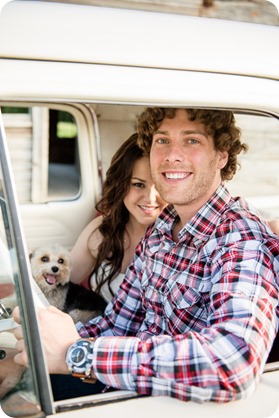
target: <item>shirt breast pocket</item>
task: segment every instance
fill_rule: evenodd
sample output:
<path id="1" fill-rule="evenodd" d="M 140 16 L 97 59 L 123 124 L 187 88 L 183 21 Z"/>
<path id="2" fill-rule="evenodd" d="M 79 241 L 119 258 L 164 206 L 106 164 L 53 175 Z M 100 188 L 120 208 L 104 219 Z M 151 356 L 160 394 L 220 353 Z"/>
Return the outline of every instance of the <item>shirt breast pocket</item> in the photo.
<path id="1" fill-rule="evenodd" d="M 194 289 L 187 286 L 183 285 L 180 283 L 176 283 L 169 291 L 166 296 L 168 300 L 170 300 L 173 306 L 177 309 L 187 309 L 191 307 L 197 303 L 200 298 L 200 293 Z"/>
<path id="2" fill-rule="evenodd" d="M 194 288 L 185 285 L 180 282 L 175 282 L 166 291 L 164 298 L 164 310 L 168 324 L 168 327 L 171 333 L 178 334 L 187 332 L 191 330 L 199 331 L 206 325 L 206 307 L 204 303 L 204 298 L 200 292 Z"/>

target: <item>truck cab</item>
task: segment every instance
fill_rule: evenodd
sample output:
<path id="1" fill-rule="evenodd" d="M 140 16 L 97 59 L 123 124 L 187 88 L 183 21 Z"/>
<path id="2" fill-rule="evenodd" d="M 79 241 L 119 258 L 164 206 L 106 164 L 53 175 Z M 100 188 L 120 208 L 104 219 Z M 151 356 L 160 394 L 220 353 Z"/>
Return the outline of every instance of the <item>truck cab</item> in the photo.
<path id="1" fill-rule="evenodd" d="M 3 299 L 0 323 L 0 350 L 13 348 L 15 341 L 9 330 L 14 326 L 4 310 L 12 299 L 20 306 L 30 366 L 19 383 L 0 401 L 3 412 L 12 417 L 41 417 L 57 415 L 72 417 L 115 415 L 123 417 L 147 415 L 154 411 L 164 417 L 174 414 L 204 416 L 259 417 L 270 416 L 278 410 L 279 388 L 279 355 L 278 348 L 265 370 L 260 383 L 250 398 L 228 404 L 206 404 L 186 403 L 165 397 L 139 397 L 135 392 L 117 391 L 54 403 L 36 313 L 37 299 L 30 270 L 28 254 L 35 248 L 47 244 L 57 243 L 71 249 L 81 231 L 96 215 L 95 205 L 102 189 L 102 183 L 114 151 L 135 131 L 137 116 L 148 106 L 192 107 L 233 110 L 244 141 L 249 144 L 249 151 L 241 157 L 241 168 L 228 186 L 233 195 L 242 195 L 260 211 L 267 220 L 279 218 L 279 104 L 279 59 L 273 48 L 279 43 L 278 26 L 229 21 L 123 8 L 38 1 L 16 0 L 8 3 L 0 13 L 0 75 L 1 139 L 0 143 L 1 257 L 0 284 L 13 283 L 16 290 L 9 300 Z"/>

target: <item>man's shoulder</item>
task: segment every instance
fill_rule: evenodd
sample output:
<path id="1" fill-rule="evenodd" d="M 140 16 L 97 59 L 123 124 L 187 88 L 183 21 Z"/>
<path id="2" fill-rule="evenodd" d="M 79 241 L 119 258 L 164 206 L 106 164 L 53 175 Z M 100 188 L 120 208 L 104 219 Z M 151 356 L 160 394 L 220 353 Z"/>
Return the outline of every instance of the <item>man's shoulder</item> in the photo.
<path id="1" fill-rule="evenodd" d="M 240 197 L 233 199 L 230 205 L 229 204 L 221 215 L 216 229 L 217 233 L 220 232 L 234 235 L 235 238 L 238 233 L 240 238 L 261 240 L 268 237 L 273 238 L 273 234 L 265 221 L 257 209 L 252 206 L 248 201 L 243 198 Z"/>

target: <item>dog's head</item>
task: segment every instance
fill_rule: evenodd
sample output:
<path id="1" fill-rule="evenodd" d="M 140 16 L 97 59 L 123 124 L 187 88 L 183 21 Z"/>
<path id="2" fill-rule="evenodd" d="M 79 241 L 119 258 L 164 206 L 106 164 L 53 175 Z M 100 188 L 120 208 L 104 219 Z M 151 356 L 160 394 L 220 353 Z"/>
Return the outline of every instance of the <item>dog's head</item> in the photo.
<path id="1" fill-rule="evenodd" d="M 34 250 L 30 255 L 30 261 L 32 273 L 33 277 L 37 283 L 41 288 L 46 293 L 53 290 L 58 286 L 67 284 L 69 281 L 71 270 L 70 254 L 68 250 L 58 245 L 49 245 L 51 246 L 40 247 Z"/>

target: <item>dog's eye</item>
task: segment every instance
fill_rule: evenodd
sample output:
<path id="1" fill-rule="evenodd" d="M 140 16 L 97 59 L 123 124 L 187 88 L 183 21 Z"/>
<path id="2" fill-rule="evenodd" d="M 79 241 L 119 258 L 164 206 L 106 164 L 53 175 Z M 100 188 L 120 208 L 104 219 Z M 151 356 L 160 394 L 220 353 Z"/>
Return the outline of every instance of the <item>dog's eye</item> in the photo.
<path id="1" fill-rule="evenodd" d="M 61 264 L 65 263 L 64 262 L 64 260 L 65 259 L 62 258 L 58 259 L 58 263 Z"/>
<path id="2" fill-rule="evenodd" d="M 46 256 L 43 256 L 41 259 L 42 262 L 48 262 L 49 260 L 50 259 Z"/>

